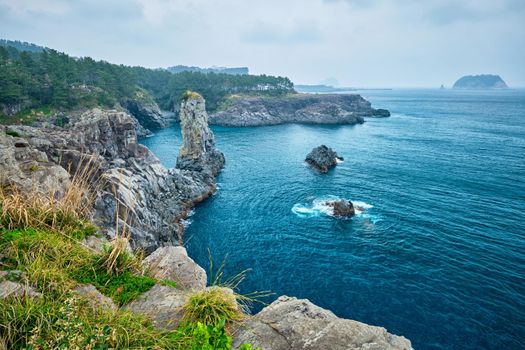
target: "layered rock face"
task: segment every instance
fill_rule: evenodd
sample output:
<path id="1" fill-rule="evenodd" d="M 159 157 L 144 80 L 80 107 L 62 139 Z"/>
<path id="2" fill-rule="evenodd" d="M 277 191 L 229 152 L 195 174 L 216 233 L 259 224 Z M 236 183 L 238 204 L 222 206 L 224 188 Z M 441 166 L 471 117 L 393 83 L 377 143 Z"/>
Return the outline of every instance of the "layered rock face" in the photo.
<path id="1" fill-rule="evenodd" d="M 183 142 L 177 160 L 177 168 L 194 171 L 207 173 L 213 176 L 217 174 L 223 166 L 225 161 L 224 156 L 221 152 L 215 149 L 215 142 L 213 134 L 208 126 L 208 116 L 205 109 L 205 100 L 201 95 L 194 93 L 189 96 L 181 103 L 180 114 L 180 120 Z"/>
<path id="2" fill-rule="evenodd" d="M 363 123 L 365 117 L 373 117 L 375 111 L 367 100 L 356 94 L 294 94 L 287 96 L 278 97 L 258 96 L 240 96 L 232 97 L 216 112 L 210 115 L 210 124 L 214 124 L 226 126 L 248 126 L 271 125 L 289 123 L 322 124 L 358 124 Z"/>
<path id="3" fill-rule="evenodd" d="M 143 102 L 139 100 L 127 98 L 120 101 L 120 105 L 130 113 L 136 120 L 136 130 L 139 137 L 147 136 L 151 135 L 151 131 L 154 130 L 166 127 L 179 120 L 173 112 L 162 111 L 155 102 Z"/>
<path id="4" fill-rule="evenodd" d="M 70 117 L 70 122 L 63 127 L 52 125 L 44 125 L 40 127 L 14 126 L 10 132 L 3 127 L 0 131 L 0 174 L 4 175 L 3 183 L 9 182 L 24 191 L 38 190 L 46 194 L 52 186 L 63 190 L 69 183 L 69 172 L 74 173 L 79 165 L 86 162 L 85 158 L 93 158 L 89 165 L 95 167 L 92 180 L 103 185 L 99 191 L 94 208 L 94 220 L 111 237 L 114 233 L 116 222 L 120 221 L 120 227 L 127 225 L 131 232 L 133 245 L 144 249 L 149 253 L 159 246 L 178 245 L 183 228 L 181 221 L 192 206 L 212 194 L 215 189 L 215 180 L 213 174 L 219 171 L 218 165 L 209 171 L 174 169 L 166 169 L 154 155 L 145 147 L 137 143 L 134 119 L 127 113 L 115 110 L 105 111 L 94 109 L 78 115 Z"/>
<path id="5" fill-rule="evenodd" d="M 245 323 L 236 334 L 233 342 L 234 348 L 243 343 L 248 343 L 266 350 L 345 350 L 349 349 L 358 350 L 412 350 L 411 342 L 405 338 L 388 333 L 384 328 L 372 326 L 355 321 L 339 318 L 329 311 L 319 307 L 304 299 L 299 299 L 282 296 Z"/>

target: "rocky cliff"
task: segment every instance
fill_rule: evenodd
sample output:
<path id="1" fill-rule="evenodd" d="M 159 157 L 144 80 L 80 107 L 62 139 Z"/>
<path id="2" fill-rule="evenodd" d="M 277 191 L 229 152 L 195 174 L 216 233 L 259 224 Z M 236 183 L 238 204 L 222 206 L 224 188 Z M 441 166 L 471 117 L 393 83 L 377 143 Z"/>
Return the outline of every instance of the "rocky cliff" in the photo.
<path id="1" fill-rule="evenodd" d="M 232 96 L 220 106 L 219 110 L 210 115 L 210 124 L 229 126 L 248 126 L 271 125 L 289 123 L 322 124 L 358 124 L 364 122 L 364 118 L 378 116 L 376 110 L 372 108 L 370 103 L 359 95 L 355 94 L 293 94 L 285 96 L 274 97 L 266 96 Z"/>
<path id="2" fill-rule="evenodd" d="M 215 192 L 215 175 L 220 169 L 224 158 L 221 153 L 214 149 L 212 144 L 208 144 L 202 159 L 210 159 L 209 154 L 219 157 L 211 171 L 200 169 L 166 169 L 147 148 L 137 143 L 136 126 L 134 119 L 124 111 L 94 109 L 78 115 L 72 115 L 63 127 L 47 124 L 37 127 L 22 126 L 0 127 L 0 172 L 2 185 L 16 185 L 21 191 L 39 191 L 47 195 L 50 188 L 56 188 L 58 194 L 67 186 L 69 179 L 68 171 L 74 173 L 79 164 L 90 158 L 90 166 L 95 167 L 92 181 L 104 184 L 98 192 L 94 208 L 94 220 L 108 236 L 112 236 L 117 222 L 128 225 L 132 236 L 134 246 L 150 251 L 159 246 L 179 244 L 183 227 L 181 221 L 192 206 Z M 205 127 L 206 116 L 197 113 L 193 120 L 188 121 L 182 133 L 192 130 L 192 135 L 182 135 L 188 139 L 199 138 L 199 127 Z M 206 125 L 201 138 L 214 140 Z M 191 123 L 196 123 L 197 127 L 192 127 Z"/>

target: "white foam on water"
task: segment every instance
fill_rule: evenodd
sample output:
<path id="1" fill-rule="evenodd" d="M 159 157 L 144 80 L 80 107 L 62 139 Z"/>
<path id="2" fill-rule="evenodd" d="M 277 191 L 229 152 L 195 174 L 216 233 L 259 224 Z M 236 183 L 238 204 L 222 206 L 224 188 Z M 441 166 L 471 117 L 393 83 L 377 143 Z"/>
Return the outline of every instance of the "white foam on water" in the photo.
<path id="1" fill-rule="evenodd" d="M 336 163 L 339 164 L 344 162 L 345 161 L 338 158 L 336 158 Z"/>
<path id="2" fill-rule="evenodd" d="M 311 203 L 298 203 L 294 204 L 291 210 L 296 216 L 303 218 L 307 218 L 323 216 L 333 216 L 333 208 L 326 204 L 327 202 L 340 200 L 342 198 L 332 195 L 328 195 L 311 199 Z M 351 201 L 355 208 L 355 216 L 370 220 L 375 223 L 380 220 L 376 216 L 364 213 L 369 209 L 373 208 L 373 205 L 367 203 L 362 201 L 355 201 L 351 200 Z"/>

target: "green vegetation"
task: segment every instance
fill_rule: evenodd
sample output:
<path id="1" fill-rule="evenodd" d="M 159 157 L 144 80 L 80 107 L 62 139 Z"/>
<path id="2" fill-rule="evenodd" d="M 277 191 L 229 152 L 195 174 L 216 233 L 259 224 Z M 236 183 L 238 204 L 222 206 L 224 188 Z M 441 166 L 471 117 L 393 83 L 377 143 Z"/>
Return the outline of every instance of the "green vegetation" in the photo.
<path id="1" fill-rule="evenodd" d="M 6 129 L 5 131 L 6 135 L 8 135 L 14 137 L 21 137 L 21 136 L 17 131 L 10 129 Z"/>
<path id="2" fill-rule="evenodd" d="M 9 349 L 29 349 L 33 350 L 62 349 L 128 349 L 231 350 L 232 341 L 229 332 L 229 326 L 242 320 L 244 316 L 242 309 L 237 303 L 237 295 L 217 287 L 192 295 L 185 306 L 183 320 L 176 330 L 170 331 L 155 328 L 149 319 L 122 309 L 116 310 L 100 307 L 93 307 L 89 300 L 75 293 L 75 288 L 81 284 L 92 284 L 103 294 L 111 298 L 120 306 L 125 305 L 158 283 L 175 287 L 176 281 L 157 280 L 146 275 L 141 267 L 142 254 L 129 252 L 127 234 L 117 229 L 118 235 L 100 253 L 82 245 L 81 240 L 96 233 L 96 227 L 87 220 L 89 212 L 85 209 L 92 201 L 92 190 L 87 186 L 86 175 L 78 175 L 73 178 L 71 186 L 58 201 L 55 196 L 41 197 L 35 194 L 25 195 L 12 189 L 3 189 L 0 193 L 0 270 L 12 271 L 4 278 L 30 286 L 40 293 L 39 297 L 24 296 L 0 299 L 0 346 Z M 240 349 L 251 350 L 251 345 L 243 345 Z"/>
<path id="3" fill-rule="evenodd" d="M 88 57 L 75 58 L 51 49 L 23 49 L 27 46 L 23 43 L 14 47 L 7 42 L 0 46 L 0 118 L 2 110 L 11 117 L 3 116 L 3 122 L 30 123 L 36 118 L 41 118 L 57 111 L 78 108 L 100 106 L 111 107 L 124 98 L 130 98 L 145 102 L 157 102 L 163 109 L 172 110 L 186 90 L 195 91 L 203 95 L 210 110 L 216 109 L 221 101 L 231 94 L 236 93 L 278 95 L 293 92 L 293 84 L 288 78 L 268 76 L 238 75 L 192 72 L 185 72 L 174 74 L 162 69 L 150 69 L 113 64 L 103 61 L 96 61 Z"/>

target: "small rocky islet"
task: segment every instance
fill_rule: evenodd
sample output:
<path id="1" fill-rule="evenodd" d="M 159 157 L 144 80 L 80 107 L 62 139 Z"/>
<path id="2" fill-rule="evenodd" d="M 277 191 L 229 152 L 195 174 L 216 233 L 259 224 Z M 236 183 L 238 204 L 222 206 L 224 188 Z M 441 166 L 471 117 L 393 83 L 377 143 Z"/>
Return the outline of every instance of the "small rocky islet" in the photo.
<path id="1" fill-rule="evenodd" d="M 156 327 L 174 329 L 181 321 L 183 306 L 195 291 L 215 289 L 219 287 L 207 287 L 207 273 L 189 257 L 181 245 L 184 227 L 181 221 L 192 207 L 212 194 L 216 189 L 215 177 L 225 163 L 225 157 L 215 146 L 214 136 L 209 128 L 204 98 L 197 94 L 188 94 L 181 103 L 179 113 L 183 141 L 175 168 L 167 170 L 148 149 L 137 142 L 137 132 L 167 124 L 157 110 L 125 104 L 130 110 L 122 109 L 107 110 L 93 109 L 77 114 L 68 115 L 66 125 L 58 126 L 53 123 L 42 123 L 37 126 L 0 126 L 0 168 L 3 186 L 13 186 L 22 191 L 37 191 L 43 193 L 57 187 L 57 197 L 66 191 L 71 182 L 71 174 L 84 164 L 86 155 L 90 155 L 89 165 L 95 167 L 94 175 L 104 180 L 104 186 L 97 191 L 93 209 L 93 221 L 97 223 L 103 238 L 86 240 L 86 245 L 99 249 L 108 238 L 116 237 L 115 227 L 119 223 L 129 227 L 132 248 L 145 250 L 147 256 L 141 264 L 155 277 L 177 281 L 177 289 L 159 283 L 123 308 L 150 318 Z M 323 349 L 412 349 L 410 341 L 403 337 L 390 334 L 383 328 L 340 318 L 304 299 L 281 296 L 257 314 L 246 319 L 233 333 L 233 347 L 237 348 L 246 342 L 268 350 Z M 2 299 L 19 296 L 41 297 L 39 291 L 33 286 L 8 280 L 3 276 L 0 283 L 0 295 Z M 91 285 L 77 287 L 76 293 L 88 299 L 95 308 L 117 309 L 117 305 Z M 320 169 L 329 169 L 339 157 L 334 151 L 322 145 L 310 157 Z M 331 203 L 335 215 L 350 216 L 355 212 L 351 202 L 342 200 Z M 373 110 L 359 97 L 353 96 L 359 109 L 364 107 L 368 116 L 373 116 Z M 127 219 L 124 223 L 115 210 L 121 206 L 127 209 Z M 155 121 L 145 122 L 144 116 L 155 114 Z M 353 117 L 353 121 L 362 122 L 361 114 Z M 233 291 L 223 288 L 218 292 L 228 294 Z M 319 121 L 324 117 L 319 113 L 315 118 Z M 346 110 L 343 114 L 348 119 L 350 113 Z"/>

